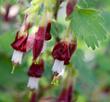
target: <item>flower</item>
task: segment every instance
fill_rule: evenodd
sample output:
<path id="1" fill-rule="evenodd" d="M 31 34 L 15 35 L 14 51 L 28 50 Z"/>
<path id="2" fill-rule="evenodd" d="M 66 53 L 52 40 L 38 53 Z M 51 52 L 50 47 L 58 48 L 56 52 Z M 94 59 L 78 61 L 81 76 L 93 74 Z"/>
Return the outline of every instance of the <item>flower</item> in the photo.
<path id="1" fill-rule="evenodd" d="M 54 66 L 53 64 L 52 70 L 53 72 L 57 72 L 59 75 L 63 75 L 65 67 L 65 65 L 69 64 L 69 61 L 73 53 L 75 52 L 77 44 L 76 41 L 69 42 L 67 41 L 61 41 L 57 43 L 54 47 L 52 53 L 52 55 L 55 61 L 54 62 Z"/>
<path id="2" fill-rule="evenodd" d="M 20 29 L 21 30 L 17 32 L 16 35 L 15 39 L 13 43 L 11 45 L 14 50 L 14 52 L 12 58 L 12 62 L 15 64 L 21 64 L 23 55 L 27 50 L 27 43 L 28 35 L 28 31 L 32 26 L 31 22 L 30 24 L 28 20 L 29 19 L 27 15 L 25 15 L 24 22 Z"/>
<path id="3" fill-rule="evenodd" d="M 33 46 L 33 60 L 37 59 L 38 56 L 42 53 L 43 53 L 46 48 L 47 39 L 48 40 L 52 39 L 51 38 L 50 30 L 51 28 L 51 23 L 50 22 L 46 25 L 48 26 L 40 26 L 38 30 L 38 32 L 36 32 L 35 37 L 34 43 Z"/>
<path id="4" fill-rule="evenodd" d="M 36 89 L 37 90 L 38 89 L 39 79 L 41 78 L 44 71 L 44 62 L 41 58 L 38 63 L 35 63 L 33 62 L 29 69 L 28 73 L 29 79 L 27 87 L 29 87 L 31 89 Z"/>
<path id="5" fill-rule="evenodd" d="M 46 29 L 45 40 L 50 40 L 51 38 L 50 29 L 51 31 L 51 22 L 48 22 Z"/>
<path id="6" fill-rule="evenodd" d="M 38 56 L 39 56 L 43 48 L 45 37 L 45 27 L 39 27 L 38 32 L 35 34 L 35 38 L 33 46 L 33 60 L 36 60 Z"/>
<path id="7" fill-rule="evenodd" d="M 21 36 L 19 36 L 19 32 L 17 32 L 15 40 L 11 45 L 14 50 L 12 58 L 12 62 L 15 64 L 21 64 L 23 55 L 23 53 L 27 52 L 26 51 L 26 46 L 28 35 L 27 31 L 26 34 Z"/>
<path id="8" fill-rule="evenodd" d="M 30 102 L 36 102 L 37 98 L 37 94 L 34 90 L 31 95 L 31 97 Z"/>
<path id="9" fill-rule="evenodd" d="M 75 7 L 77 3 L 77 0 L 67 0 L 66 12 L 67 16 L 70 16 L 74 10 Z"/>
<path id="10" fill-rule="evenodd" d="M 69 87 L 63 89 L 57 101 L 58 102 L 72 102 L 72 95 L 73 89 L 72 85 L 67 86 Z"/>
<path id="11" fill-rule="evenodd" d="M 48 23 L 45 29 L 46 29 L 45 38 L 43 45 L 43 47 L 41 52 L 42 54 L 45 50 L 47 46 L 47 41 L 51 39 L 51 33 L 50 35 L 51 26 L 51 22 L 48 22 Z"/>

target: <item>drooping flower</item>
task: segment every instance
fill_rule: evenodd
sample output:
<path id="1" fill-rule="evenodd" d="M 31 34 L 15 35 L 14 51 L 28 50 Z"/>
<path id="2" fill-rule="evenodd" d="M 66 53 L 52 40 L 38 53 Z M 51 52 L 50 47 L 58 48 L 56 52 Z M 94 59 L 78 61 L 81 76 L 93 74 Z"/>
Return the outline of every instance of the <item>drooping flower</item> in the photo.
<path id="1" fill-rule="evenodd" d="M 47 40 L 47 41 L 51 39 L 51 33 L 50 35 L 51 26 L 51 22 L 48 22 L 46 29 L 45 40 Z"/>
<path id="2" fill-rule="evenodd" d="M 28 31 L 31 27 L 31 24 L 27 22 L 25 22 L 22 26 L 20 30 L 20 31 L 17 32 L 16 35 L 15 39 L 13 43 L 11 45 L 14 50 L 14 52 L 12 58 L 12 62 L 15 64 L 21 64 L 23 55 L 27 50 L 27 45 L 28 33 L 29 35 Z"/>
<path id="3" fill-rule="evenodd" d="M 37 100 L 37 94 L 34 90 L 31 95 L 30 101 L 28 102 L 36 102 Z"/>
<path id="4" fill-rule="evenodd" d="M 36 60 L 38 56 L 39 56 L 43 48 L 43 46 L 45 38 L 45 29 L 46 31 L 45 27 L 41 26 L 43 27 L 39 27 L 38 31 L 35 35 L 35 38 L 33 46 L 33 60 Z"/>
<path id="5" fill-rule="evenodd" d="M 21 64 L 23 55 L 23 53 L 27 52 L 26 51 L 26 42 L 28 37 L 28 33 L 26 33 L 26 35 L 19 36 L 19 32 L 17 32 L 15 40 L 11 45 L 14 50 L 14 52 L 12 58 L 12 62 L 15 64 Z"/>
<path id="6" fill-rule="evenodd" d="M 74 10 L 76 6 L 77 2 L 77 0 L 67 0 L 66 11 L 67 16 L 70 16 L 71 14 Z"/>
<path id="7" fill-rule="evenodd" d="M 41 53 L 44 52 L 47 46 L 47 40 L 48 42 L 51 38 L 50 29 L 51 31 L 51 22 L 48 22 L 47 26 L 44 28 L 46 29 L 45 38 L 43 45 L 43 47 Z"/>
<path id="8" fill-rule="evenodd" d="M 43 16 L 42 17 L 42 21 L 40 23 L 38 30 L 35 35 L 35 39 L 33 47 L 33 60 L 36 60 L 39 55 L 44 52 L 45 48 L 46 50 L 47 41 L 51 39 L 51 33 L 50 35 L 51 25 L 51 16 L 52 18 L 51 14 L 46 12 L 46 14 L 45 12 Z"/>
<path id="9" fill-rule="evenodd" d="M 69 87 L 63 89 L 57 101 L 58 102 L 72 102 L 72 97 L 73 89 L 72 85 L 67 86 Z"/>
<path id="10" fill-rule="evenodd" d="M 57 43 L 54 47 L 52 53 L 52 55 L 55 61 L 54 62 L 54 66 L 53 64 L 52 70 L 53 72 L 57 72 L 58 74 L 63 73 L 64 73 L 65 65 L 69 64 L 70 59 L 73 53 L 75 52 L 77 44 L 76 41 L 72 42 L 73 43 L 66 41 L 61 41 Z"/>
<path id="11" fill-rule="evenodd" d="M 41 58 L 38 63 L 37 61 L 37 63 L 33 62 L 29 69 L 28 73 L 29 79 L 27 87 L 29 87 L 31 89 L 36 89 L 37 91 L 39 83 L 39 79 L 41 78 L 44 71 L 44 62 Z"/>

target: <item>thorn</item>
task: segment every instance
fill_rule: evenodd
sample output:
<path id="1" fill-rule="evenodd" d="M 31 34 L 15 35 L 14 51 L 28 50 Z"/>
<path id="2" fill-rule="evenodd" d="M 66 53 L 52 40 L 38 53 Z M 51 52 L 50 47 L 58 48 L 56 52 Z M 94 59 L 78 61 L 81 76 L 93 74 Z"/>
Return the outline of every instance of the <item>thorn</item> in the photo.
<path id="1" fill-rule="evenodd" d="M 13 64 L 13 65 L 12 69 L 11 74 L 13 74 L 15 70 L 16 64 Z"/>

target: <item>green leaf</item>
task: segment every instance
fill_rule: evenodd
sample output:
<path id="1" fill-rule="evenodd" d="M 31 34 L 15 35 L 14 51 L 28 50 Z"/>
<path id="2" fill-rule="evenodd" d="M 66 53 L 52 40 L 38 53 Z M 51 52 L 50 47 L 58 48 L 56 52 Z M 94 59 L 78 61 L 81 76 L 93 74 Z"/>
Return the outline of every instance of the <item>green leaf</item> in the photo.
<path id="1" fill-rule="evenodd" d="M 71 19 L 70 24 L 72 31 L 76 36 L 77 37 L 78 37 L 85 41 L 86 44 L 93 49 L 96 49 L 94 48 L 98 47 L 99 43 L 103 41 L 106 37 L 106 33 L 107 33 L 103 25 L 103 20 L 100 14 L 94 9 L 84 9 L 80 8 L 78 9 L 74 12 L 73 13 L 70 18 Z"/>
<path id="2" fill-rule="evenodd" d="M 52 24 L 51 31 L 52 35 L 56 37 L 56 36 L 60 36 L 63 31 L 64 31 L 65 27 L 66 26 L 58 22 L 52 22 Z"/>
<path id="3" fill-rule="evenodd" d="M 85 93 L 91 92 L 93 88 L 96 84 L 96 79 L 95 79 L 93 71 L 92 71 L 88 65 L 84 60 L 84 54 L 82 50 L 78 49 L 75 54 L 72 60 L 72 64 L 73 63 L 75 67 L 78 71 L 79 75 L 78 73 L 78 80 L 76 85 L 76 89 L 80 91 L 82 93 L 86 92 Z"/>

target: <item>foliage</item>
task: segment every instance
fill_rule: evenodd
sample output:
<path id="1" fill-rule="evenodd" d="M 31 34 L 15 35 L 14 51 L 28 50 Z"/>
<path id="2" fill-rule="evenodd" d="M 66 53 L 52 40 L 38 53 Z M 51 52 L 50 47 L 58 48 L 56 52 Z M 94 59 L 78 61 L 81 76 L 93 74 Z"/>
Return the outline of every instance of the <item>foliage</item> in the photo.
<path id="1" fill-rule="evenodd" d="M 76 10 L 73 12 L 67 20 L 57 21 L 52 20 L 52 25 L 51 32 L 53 37 L 51 41 L 49 41 L 49 44 L 45 54 L 43 54 L 43 59 L 44 57 L 46 65 L 46 69 L 44 75 L 44 76 L 46 76 L 41 79 L 41 87 L 45 87 L 49 84 L 51 79 L 50 78 L 52 74 L 51 72 L 51 68 L 53 63 L 53 61 L 50 55 L 50 52 L 53 47 L 55 40 L 54 38 L 60 37 L 60 38 L 65 34 L 65 30 L 69 24 L 73 35 L 72 37 L 76 37 L 78 40 L 78 48 L 72 58 L 71 63 L 74 69 L 78 71 L 78 75 L 76 79 L 75 88 L 74 90 L 78 93 L 77 101 L 75 102 L 87 102 L 93 100 L 91 99 L 95 99 L 93 94 L 96 93 L 99 97 L 97 102 L 110 102 L 109 97 L 110 93 L 107 93 L 105 98 L 103 95 L 102 89 L 108 85 L 110 85 L 109 73 L 110 71 L 110 65 L 109 61 L 110 57 L 110 41 L 109 37 L 110 33 L 110 8 L 109 6 L 110 0 L 105 0 L 107 1 L 101 0 L 79 0 Z M 26 54 L 24 57 L 23 63 L 22 65 L 17 67 L 17 69 L 14 74 L 10 74 L 12 66 L 10 59 L 13 51 L 10 45 L 13 40 L 15 36 L 16 28 L 18 29 L 20 27 L 16 27 L 17 24 L 21 25 L 20 24 L 23 18 L 21 12 L 23 13 L 24 7 L 21 7 L 20 14 L 17 18 L 16 22 L 9 23 L 9 24 L 3 21 L 1 15 L 0 16 L 0 70 L 0 102 L 18 102 L 15 100 L 23 100 L 20 102 L 25 102 L 29 99 L 28 95 L 29 95 L 28 89 L 26 89 L 26 84 L 28 79 L 27 74 L 28 66 L 30 65 L 32 57 L 31 56 L 31 52 Z M 54 97 L 58 96 L 59 92 L 61 89 L 60 85 L 56 87 L 48 89 L 48 91 L 45 91 L 44 96 L 48 96 L 51 95 Z M 95 56 L 89 61 L 85 60 L 85 56 L 87 55 L 87 51 L 91 52 Z M 16 4 L 16 0 L 6 0 L 6 4 L 7 3 Z M 2 0 L 0 2 L 0 6 L 6 5 L 5 4 L 5 2 Z M 48 7 L 49 3 L 45 2 L 46 7 Z M 97 94 L 96 89 L 101 91 Z M 28 9 L 27 9 L 26 13 L 32 10 Z M 39 21 L 40 18 L 38 17 L 36 22 Z M 47 1 L 51 2 L 55 2 L 54 0 L 50 1 L 50 0 Z M 90 53 L 87 58 L 91 57 Z M 59 16 L 60 20 L 62 19 L 61 15 L 60 17 Z M 90 49 L 87 47 L 91 47 L 93 49 Z M 87 45 L 86 47 L 84 43 L 88 44 Z M 102 96 L 102 100 L 99 99 Z M 39 2 L 43 1 L 45 0 L 42 0 Z M 48 8 L 49 10 L 52 8 Z M 62 12 L 62 16 L 64 16 L 63 14 Z M 98 46 L 99 48 L 96 49 Z M 95 49 L 94 51 L 91 50 Z M 34 2 L 33 5 L 35 5 Z M 42 9 L 41 7 L 40 10 Z M 96 101 L 91 101 L 94 102 Z"/>

